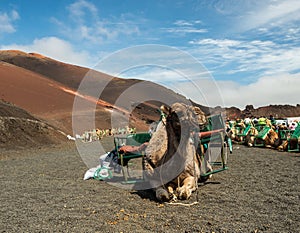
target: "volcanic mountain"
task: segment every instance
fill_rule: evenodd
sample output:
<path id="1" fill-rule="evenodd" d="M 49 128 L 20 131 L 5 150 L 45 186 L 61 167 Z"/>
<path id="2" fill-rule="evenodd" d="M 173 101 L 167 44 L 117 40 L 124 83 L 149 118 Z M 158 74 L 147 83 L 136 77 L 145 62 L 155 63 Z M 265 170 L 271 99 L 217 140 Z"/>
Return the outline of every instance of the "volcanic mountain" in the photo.
<path id="1" fill-rule="evenodd" d="M 26 53 L 21 51 L 12 50 L 0 51 L 0 98 L 17 106 L 31 113 L 36 117 L 44 120 L 68 133 L 72 133 L 72 113 L 74 100 L 75 98 L 83 103 L 78 114 L 80 119 L 78 131 L 90 130 L 90 124 L 84 125 L 89 121 L 90 111 L 95 109 L 95 127 L 100 128 L 111 128 L 112 111 L 117 114 L 131 125 L 141 129 L 147 129 L 147 124 L 159 118 L 159 113 L 158 109 L 161 103 L 158 101 L 140 101 L 155 93 L 158 99 L 171 100 L 172 102 L 179 101 L 186 101 L 186 98 L 173 92 L 173 91 L 151 82 L 134 79 L 124 79 L 113 77 L 103 73 L 85 68 L 60 62 L 36 53 Z M 103 87 L 100 97 L 97 88 Z M 122 107 L 124 104 L 130 105 L 130 109 Z M 126 91 L 133 87 L 137 87 L 132 91 Z M 81 84 L 84 79 L 86 86 Z M 123 97 L 124 93 L 127 93 L 125 98 Z M 140 84 L 143 88 L 138 88 Z"/>

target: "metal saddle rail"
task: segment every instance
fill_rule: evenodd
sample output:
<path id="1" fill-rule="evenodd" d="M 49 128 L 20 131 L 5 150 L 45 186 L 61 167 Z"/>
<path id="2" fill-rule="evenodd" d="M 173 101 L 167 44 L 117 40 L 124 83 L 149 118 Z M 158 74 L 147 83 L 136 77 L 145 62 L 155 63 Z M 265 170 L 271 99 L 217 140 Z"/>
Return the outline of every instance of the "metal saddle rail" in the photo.
<path id="1" fill-rule="evenodd" d="M 200 132 L 199 135 L 200 141 L 202 145 L 205 144 L 212 143 L 210 142 L 216 140 L 220 142 L 218 143 L 216 143 L 217 145 L 221 146 L 221 161 L 217 161 L 211 162 L 209 163 L 213 166 L 217 166 L 218 168 L 211 171 L 209 171 L 203 174 L 200 176 L 204 178 L 211 175 L 217 173 L 227 170 L 228 170 L 227 162 L 225 156 L 224 140 L 225 134 L 225 129 L 217 129 L 215 130 Z M 215 145 L 215 144 L 214 142 L 213 145 Z"/>
<path id="2" fill-rule="evenodd" d="M 151 135 L 148 133 L 136 133 L 134 134 L 130 134 L 119 136 L 114 137 L 114 142 L 118 157 L 118 162 L 121 166 L 124 179 L 124 180 L 125 181 L 121 183 L 129 184 L 138 182 L 138 180 L 137 179 L 133 179 L 129 180 L 130 175 L 129 174 L 128 164 L 130 159 L 143 158 L 144 156 L 144 150 L 146 146 L 146 143 L 150 141 Z M 126 173 L 124 167 L 128 168 Z"/>
<path id="3" fill-rule="evenodd" d="M 288 151 L 291 152 L 300 152 L 299 140 L 300 138 L 300 124 L 298 124 L 298 125 L 293 132 L 288 140 Z M 293 146 L 294 144 L 294 148 Z"/>
<path id="4" fill-rule="evenodd" d="M 243 136 L 243 137 L 247 136 L 247 135 L 250 130 L 252 126 L 250 124 L 245 127 L 247 128 L 244 128 L 242 132 L 237 134 L 239 136 Z"/>
<path id="5" fill-rule="evenodd" d="M 294 132 L 289 129 L 285 129 L 283 130 L 278 130 L 278 135 L 281 140 L 288 140 L 293 133 Z"/>
<path id="6" fill-rule="evenodd" d="M 262 127 L 261 129 L 255 137 L 254 142 L 254 146 L 259 147 L 264 147 L 265 145 L 264 140 L 271 129 L 271 127 L 267 126 Z"/>

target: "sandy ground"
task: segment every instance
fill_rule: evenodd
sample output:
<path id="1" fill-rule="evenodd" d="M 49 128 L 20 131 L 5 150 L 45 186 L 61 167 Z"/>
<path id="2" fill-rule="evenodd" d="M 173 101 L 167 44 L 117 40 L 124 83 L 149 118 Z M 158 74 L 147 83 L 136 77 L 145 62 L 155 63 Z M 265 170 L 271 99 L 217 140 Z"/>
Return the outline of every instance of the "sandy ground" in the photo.
<path id="1" fill-rule="evenodd" d="M 82 162 L 74 144 L 69 143 L 64 145 L 18 151 L 0 151 L 0 178 L 1 190 L 0 213 L 0 232 L 299 232 L 300 226 L 300 153 L 278 152 L 270 149 L 250 148 L 235 145 L 233 154 L 229 156 L 229 170 L 214 175 L 210 182 L 200 184 L 198 190 L 187 203 L 193 203 L 198 196 L 199 204 L 188 207 L 157 203 L 151 191 L 134 191 L 118 188 L 101 181 L 93 180 L 83 181 L 83 176 L 88 167 Z"/>

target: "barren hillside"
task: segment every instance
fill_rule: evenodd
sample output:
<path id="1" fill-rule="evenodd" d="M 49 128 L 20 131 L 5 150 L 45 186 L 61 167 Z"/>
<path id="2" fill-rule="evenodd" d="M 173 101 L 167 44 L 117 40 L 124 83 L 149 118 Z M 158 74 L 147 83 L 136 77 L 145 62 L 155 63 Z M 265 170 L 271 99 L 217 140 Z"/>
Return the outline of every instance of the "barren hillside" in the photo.
<path id="1" fill-rule="evenodd" d="M 139 100 L 148 100 L 148 96 L 154 93 L 158 98 L 165 97 L 173 101 L 186 101 L 186 98 L 173 92 L 173 91 L 151 82 L 144 81 L 133 79 L 122 79 L 110 76 L 97 71 L 90 70 L 86 68 L 63 63 L 43 56 L 35 53 L 25 53 L 20 51 L 10 50 L 0 51 L 0 63 L 1 83 L 0 92 L 1 98 L 23 108 L 31 113 L 48 121 L 52 124 L 68 132 L 72 132 L 72 113 L 74 97 L 77 95 L 77 89 L 84 77 L 87 77 L 87 87 L 80 89 L 80 95 L 88 95 L 92 92 L 96 93 L 99 86 L 104 88 L 100 96 L 87 96 L 86 100 L 97 101 L 96 110 L 96 126 L 100 128 L 111 128 L 111 111 L 119 111 L 121 114 L 130 115 L 129 124 L 141 129 L 146 129 L 148 123 L 159 118 L 159 113 L 157 110 L 161 104 L 159 101 L 144 102 Z M 145 88 L 132 90 L 123 101 L 133 104 L 133 109 L 126 109 L 116 106 L 116 102 L 121 98 L 122 93 L 133 86 L 141 82 Z M 82 122 L 86 122 L 83 113 Z"/>
<path id="2" fill-rule="evenodd" d="M 40 120 L 36 118 L 24 110 L 6 102 L 0 101 L 0 149 L 17 149 L 25 147 L 31 147 L 54 144 L 60 143 L 66 141 L 66 136 L 58 129 L 50 125 L 46 122 Z"/>

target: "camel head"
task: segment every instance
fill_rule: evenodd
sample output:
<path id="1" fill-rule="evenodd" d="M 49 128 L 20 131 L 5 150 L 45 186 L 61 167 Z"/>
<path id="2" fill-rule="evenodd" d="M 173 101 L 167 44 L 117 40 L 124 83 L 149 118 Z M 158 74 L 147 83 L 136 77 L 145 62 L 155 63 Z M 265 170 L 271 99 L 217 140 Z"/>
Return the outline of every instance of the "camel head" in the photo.
<path id="1" fill-rule="evenodd" d="M 205 115 L 200 108 L 194 106 L 190 106 L 182 103 L 175 103 L 170 107 L 169 107 L 162 105 L 161 109 L 164 113 L 166 115 L 166 119 L 169 124 L 170 122 L 170 125 L 177 133 L 195 131 L 199 131 L 199 126 L 201 126 L 205 124 L 206 123 L 206 119 Z"/>

